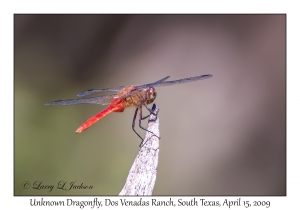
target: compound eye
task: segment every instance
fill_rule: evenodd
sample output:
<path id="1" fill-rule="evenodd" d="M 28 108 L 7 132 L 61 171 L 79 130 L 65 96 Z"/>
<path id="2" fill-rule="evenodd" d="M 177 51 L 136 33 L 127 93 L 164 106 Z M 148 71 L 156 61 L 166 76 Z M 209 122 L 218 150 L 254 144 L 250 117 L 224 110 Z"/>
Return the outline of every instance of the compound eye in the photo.
<path id="1" fill-rule="evenodd" d="M 154 88 L 153 87 L 149 87 L 148 92 L 148 97 L 151 101 L 152 100 L 156 98 L 156 92 Z"/>

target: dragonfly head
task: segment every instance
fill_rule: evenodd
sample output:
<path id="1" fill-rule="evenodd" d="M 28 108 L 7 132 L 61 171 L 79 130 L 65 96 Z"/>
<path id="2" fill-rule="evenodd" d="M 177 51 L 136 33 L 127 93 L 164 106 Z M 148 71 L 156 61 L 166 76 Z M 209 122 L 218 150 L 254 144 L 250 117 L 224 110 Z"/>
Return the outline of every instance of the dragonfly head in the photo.
<path id="1" fill-rule="evenodd" d="M 157 94 L 156 89 L 155 91 L 154 87 L 149 87 L 146 91 L 146 102 L 147 104 L 151 104 L 155 99 Z"/>

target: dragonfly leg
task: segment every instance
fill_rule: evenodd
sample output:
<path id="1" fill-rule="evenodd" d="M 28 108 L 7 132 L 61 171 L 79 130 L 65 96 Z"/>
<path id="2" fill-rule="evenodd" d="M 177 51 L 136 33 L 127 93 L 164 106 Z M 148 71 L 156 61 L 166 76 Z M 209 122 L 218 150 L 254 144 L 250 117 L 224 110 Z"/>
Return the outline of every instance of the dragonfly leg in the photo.
<path id="1" fill-rule="evenodd" d="M 157 116 L 156 112 L 155 114 L 154 111 L 156 109 L 156 105 L 154 103 L 151 110 L 147 105 L 144 105 L 147 110 L 152 114 L 155 116 Z M 141 119 L 143 120 L 149 117 L 150 115 L 150 114 L 146 116 Z"/>
<path id="2" fill-rule="evenodd" d="M 146 105 L 144 105 L 147 110 L 152 114 L 156 116 L 156 115 L 152 109 L 151 109 Z M 154 106 L 155 104 L 152 106 L 155 107 L 157 106 Z M 146 116 L 149 117 L 151 115 Z M 156 108 L 154 108 L 154 109 L 155 109 Z M 145 116 L 145 118 L 146 118 L 146 117 Z"/>
<path id="3" fill-rule="evenodd" d="M 142 122 L 143 117 L 142 116 L 142 108 L 140 108 L 139 111 L 139 127 L 144 130 L 151 133 L 155 136 L 160 139 L 160 137 L 159 137 L 151 131 L 150 131 L 143 127 L 142 126 L 141 122 Z"/>
<path id="4" fill-rule="evenodd" d="M 135 126 L 135 122 L 137 114 L 138 108 L 136 108 L 133 119 L 132 126 L 133 131 L 137 134 L 142 141 L 143 141 L 143 138 L 136 132 L 134 128 Z"/>
<path id="5" fill-rule="evenodd" d="M 148 116 L 142 117 L 141 121 L 142 120 L 147 119 L 150 115 L 146 115 Z"/>
<path id="6" fill-rule="evenodd" d="M 155 110 L 156 106 L 154 103 L 152 108 L 151 110 L 148 106 L 147 108 L 147 105 L 144 105 L 147 110 L 152 114 L 156 116 L 156 115 L 153 111 Z M 144 117 L 142 117 L 142 120 L 147 119 L 150 115 L 150 114 Z"/>

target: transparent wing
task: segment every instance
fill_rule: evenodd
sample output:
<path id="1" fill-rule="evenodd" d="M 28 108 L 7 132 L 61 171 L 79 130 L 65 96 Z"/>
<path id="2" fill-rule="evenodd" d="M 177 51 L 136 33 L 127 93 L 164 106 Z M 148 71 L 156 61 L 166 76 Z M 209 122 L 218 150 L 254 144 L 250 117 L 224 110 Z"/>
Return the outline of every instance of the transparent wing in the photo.
<path id="1" fill-rule="evenodd" d="M 208 74 L 206 75 L 204 75 L 192 77 L 176 80 L 170 81 L 166 81 L 159 83 L 154 84 L 152 85 L 153 87 L 166 86 L 172 85 L 185 83 L 190 82 L 206 79 L 210 78 L 214 75 Z"/>
<path id="2" fill-rule="evenodd" d="M 140 85 L 136 86 L 136 90 L 141 90 L 154 85 L 157 84 L 158 84 L 165 81 L 166 80 L 171 76 L 167 76 L 155 82 L 149 83 L 144 85 Z"/>
<path id="3" fill-rule="evenodd" d="M 96 104 L 107 105 L 111 102 L 115 95 L 115 94 L 112 95 L 100 96 L 88 98 L 72 99 L 62 100 L 58 100 L 51 102 L 46 103 L 45 105 L 69 105 L 82 104 L 87 103 Z"/>
<path id="4" fill-rule="evenodd" d="M 116 87 L 103 89 L 92 89 L 82 92 L 77 95 L 78 96 L 80 97 L 89 95 L 98 93 L 103 92 L 115 91 L 119 92 L 126 86 L 120 86 Z M 148 86 L 154 84 L 159 83 L 163 81 L 164 81 L 170 77 L 171 76 L 166 76 L 168 77 L 164 77 L 164 78 L 157 81 L 153 83 L 145 84 L 147 85 L 141 85 L 144 86 Z M 144 88 L 140 88 L 138 89 L 142 89 Z"/>
<path id="5" fill-rule="evenodd" d="M 103 92 L 115 91 L 119 92 L 126 86 L 120 86 L 116 87 L 103 89 L 92 89 L 82 92 L 76 95 L 80 97 L 89 95 L 98 93 Z"/>
<path id="6" fill-rule="evenodd" d="M 154 83 L 150 83 L 145 85 L 139 86 L 136 87 L 136 89 L 125 95 L 119 98 L 125 98 L 129 96 L 133 95 L 141 91 L 146 88 L 150 87 L 151 85 L 152 87 L 167 86 L 172 85 L 179 84 L 196 81 L 199 80 L 211 78 L 214 75 L 208 74 L 206 75 L 204 75 L 187 78 L 177 80 L 169 81 L 165 81 L 163 80 L 159 82 L 158 81 Z M 168 76 L 167 78 L 169 78 Z"/>
<path id="7" fill-rule="evenodd" d="M 168 79 L 171 76 L 167 76 L 155 82 L 146 84 L 144 85 L 136 86 L 135 90 L 133 90 L 129 93 L 125 95 L 124 95 L 121 97 L 119 98 L 125 98 L 135 94 L 142 91 L 144 89 L 148 87 L 153 86 L 156 84 L 158 84 Z"/>

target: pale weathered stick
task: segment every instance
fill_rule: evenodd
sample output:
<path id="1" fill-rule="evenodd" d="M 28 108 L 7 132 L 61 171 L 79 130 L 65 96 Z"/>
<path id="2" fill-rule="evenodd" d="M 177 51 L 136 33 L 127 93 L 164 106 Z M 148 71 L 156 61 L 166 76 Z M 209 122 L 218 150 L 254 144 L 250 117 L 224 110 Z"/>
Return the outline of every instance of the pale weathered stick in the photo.
<path id="1" fill-rule="evenodd" d="M 148 130 L 154 133 L 155 135 L 147 131 L 143 141 L 140 147 L 140 149 L 132 166 L 130 170 L 125 184 L 122 190 L 119 195 L 136 195 L 134 196 L 143 195 L 151 195 L 155 184 L 157 171 L 159 150 L 159 127 L 158 110 L 154 103 L 152 110 L 155 114 L 150 114 L 148 124 Z"/>

